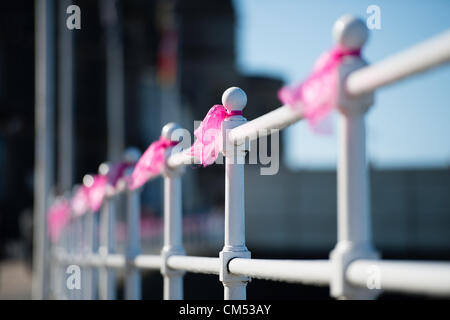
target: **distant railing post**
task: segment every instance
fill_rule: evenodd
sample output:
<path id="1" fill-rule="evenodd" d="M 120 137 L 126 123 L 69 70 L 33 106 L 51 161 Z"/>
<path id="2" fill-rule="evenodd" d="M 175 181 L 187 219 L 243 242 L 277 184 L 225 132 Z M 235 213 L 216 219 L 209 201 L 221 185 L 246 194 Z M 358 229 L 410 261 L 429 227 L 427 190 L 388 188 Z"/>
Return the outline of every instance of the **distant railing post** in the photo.
<path id="1" fill-rule="evenodd" d="M 245 156 L 245 144 L 242 143 L 236 146 L 230 142 L 227 135 L 230 130 L 245 123 L 246 119 L 240 115 L 228 117 L 222 124 L 223 145 L 222 152 L 225 157 L 225 231 L 224 247 L 219 255 L 221 266 L 219 277 L 224 286 L 224 299 L 229 300 L 246 300 L 246 286 L 251 278 L 244 276 L 236 276 L 231 274 L 228 269 L 228 264 L 231 259 L 236 258 L 250 258 L 250 253 L 247 248 L 245 242 L 244 168 Z M 246 105 L 247 99 L 245 92 L 239 88 L 234 87 L 226 90 L 222 97 L 222 104 L 230 111 L 242 111 Z"/>
<path id="2" fill-rule="evenodd" d="M 127 238 L 126 261 L 127 259 L 126 268 L 125 293 L 125 298 L 128 300 L 140 300 L 142 295 L 141 282 L 141 273 L 134 265 L 134 260 L 141 252 L 140 225 L 141 208 L 140 203 L 140 190 L 128 190 L 126 194 L 127 210 Z"/>
<path id="3" fill-rule="evenodd" d="M 107 196 L 101 209 L 100 216 L 100 240 L 99 255 L 106 259 L 107 255 L 116 253 L 115 225 L 116 217 L 116 203 L 114 198 Z M 100 269 L 99 278 L 99 297 L 103 300 L 112 300 L 116 299 L 116 273 L 114 269 L 105 266 Z"/>
<path id="4" fill-rule="evenodd" d="M 170 170 L 166 167 L 163 174 L 164 176 L 164 245 L 161 254 L 162 259 L 161 272 L 164 278 L 164 289 L 163 298 L 166 300 L 182 300 L 184 296 L 183 293 L 183 280 L 184 272 L 170 269 L 167 264 L 168 258 L 173 255 L 185 255 L 185 251 L 182 242 L 182 196 L 181 175 L 183 168 Z M 163 127 L 161 137 L 171 140 L 173 132 L 180 127 L 174 123 L 169 123 Z M 166 158 L 170 155 L 167 151 Z"/>
<path id="5" fill-rule="evenodd" d="M 338 243 L 330 255 L 332 270 L 330 288 L 332 296 L 343 299 L 367 299 L 376 297 L 378 290 L 370 290 L 366 288 L 357 288 L 349 284 L 345 275 L 349 263 L 359 258 L 376 259 L 378 255 L 372 246 L 371 240 L 369 184 L 365 142 L 366 138 L 364 115 L 373 102 L 373 93 L 351 98 L 345 90 L 343 85 L 349 73 L 366 65 L 360 57 L 350 56 L 344 59 L 339 68 L 339 79 L 340 87 L 338 105 L 339 114 L 338 125 L 338 174 L 337 178 L 338 196 Z M 368 34 L 364 21 L 348 16 L 344 16 L 337 21 L 334 28 L 334 35 L 337 43 L 343 47 L 350 50 L 360 49 L 366 41 Z"/>
<path id="6" fill-rule="evenodd" d="M 127 232 L 127 237 L 125 283 L 125 299 L 130 300 L 140 300 L 142 297 L 142 292 L 141 273 L 139 269 L 135 267 L 134 263 L 135 259 L 141 252 L 141 236 L 140 229 L 141 207 L 140 190 L 127 190 L 126 195 L 126 204 L 127 212 L 126 216 Z M 141 155 L 139 150 L 135 148 L 127 148 L 124 155 L 124 161 L 131 163 L 136 163 Z M 122 179 L 117 183 L 124 185 L 116 187 L 120 189 L 126 185 L 126 181 Z M 128 168 L 125 172 L 124 176 L 129 176 L 132 172 L 133 168 Z"/>
<path id="7" fill-rule="evenodd" d="M 86 215 L 86 258 L 90 261 L 94 255 L 98 252 L 98 221 L 99 219 L 98 212 L 88 212 Z M 98 271 L 97 267 L 93 266 L 88 266 L 89 271 L 87 277 L 86 299 L 90 300 L 94 300 L 98 298 Z"/>

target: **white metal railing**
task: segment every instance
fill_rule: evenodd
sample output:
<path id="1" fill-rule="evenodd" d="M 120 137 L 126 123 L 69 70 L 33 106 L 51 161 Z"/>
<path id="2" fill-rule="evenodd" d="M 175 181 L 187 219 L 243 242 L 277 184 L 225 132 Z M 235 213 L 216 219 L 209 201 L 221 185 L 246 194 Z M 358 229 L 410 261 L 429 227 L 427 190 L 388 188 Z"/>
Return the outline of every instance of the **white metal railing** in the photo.
<path id="1" fill-rule="evenodd" d="M 222 151 L 225 157 L 225 232 L 224 247 L 217 258 L 185 256 L 182 240 L 181 178 L 185 164 L 194 163 L 196 159 L 185 153 L 178 153 L 167 157 L 164 173 L 164 244 L 160 255 L 148 255 L 141 252 L 139 230 L 140 212 L 139 191 L 129 191 L 123 183 L 119 189 L 109 193 L 100 213 L 100 243 L 95 242 L 95 215 L 91 214 L 75 218 L 66 230 L 60 244 L 53 249 L 53 256 L 59 266 L 52 282 L 60 286 L 54 289 L 57 298 L 73 298 L 61 284 L 65 265 L 74 264 L 84 267 L 88 273 L 88 285 L 77 298 L 96 298 L 98 281 L 100 299 L 115 299 L 116 269 L 125 269 L 125 299 L 141 299 L 140 270 L 149 269 L 160 270 L 164 278 L 164 299 L 183 299 L 183 272 L 192 272 L 218 275 L 224 286 L 224 299 L 246 299 L 246 286 L 251 277 L 279 281 L 330 286 L 331 295 L 336 298 L 359 299 L 374 298 L 381 292 L 378 286 L 369 285 L 371 269 L 378 274 L 382 290 L 445 296 L 450 296 L 450 263 L 437 262 L 389 261 L 380 260 L 379 255 L 372 246 L 369 205 L 368 174 L 366 159 L 364 114 L 373 102 L 373 93 L 376 89 L 450 61 L 450 32 L 439 36 L 369 67 L 360 57 L 348 57 L 339 68 L 339 90 L 338 109 L 339 113 L 338 204 L 338 241 L 328 260 L 271 260 L 251 259 L 245 243 L 244 178 L 244 162 L 246 142 L 270 133 L 271 129 L 281 130 L 301 119 L 301 114 L 283 106 L 248 123 L 242 116 L 233 116 L 224 121 L 222 129 L 224 144 Z M 346 15 L 335 24 L 340 26 L 335 32 L 336 40 L 339 44 L 349 43 L 362 47 L 367 37 L 367 30 L 364 23 Z M 115 199 L 119 193 L 125 194 L 127 201 L 127 242 L 125 254 L 116 253 L 114 229 L 116 204 Z M 245 93 L 238 88 L 229 88 L 222 97 L 222 103 L 232 110 L 242 110 L 246 102 Z M 177 126 L 169 123 L 162 129 L 162 137 L 169 138 Z M 99 270 L 98 279 L 94 271 Z"/>

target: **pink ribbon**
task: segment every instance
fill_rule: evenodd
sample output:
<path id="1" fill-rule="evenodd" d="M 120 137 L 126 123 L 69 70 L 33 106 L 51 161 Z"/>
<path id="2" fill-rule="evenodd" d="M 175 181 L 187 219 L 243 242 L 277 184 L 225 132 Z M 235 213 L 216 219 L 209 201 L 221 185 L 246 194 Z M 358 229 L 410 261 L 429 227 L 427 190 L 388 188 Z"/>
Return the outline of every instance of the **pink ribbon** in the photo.
<path id="1" fill-rule="evenodd" d="M 165 161 L 165 152 L 170 146 L 175 146 L 178 142 L 169 140 L 160 136 L 160 139 L 152 143 L 144 153 L 138 161 L 129 180 L 129 189 L 134 190 L 145 184 L 151 177 L 156 175 L 160 173 L 164 167 Z"/>
<path id="2" fill-rule="evenodd" d="M 345 56 L 360 56 L 360 49 L 351 51 L 337 46 L 321 55 L 317 60 L 314 65 L 312 73 L 305 81 L 294 87 L 284 87 L 279 90 L 278 97 L 284 104 L 288 104 L 292 109 L 303 112 L 301 113 L 308 121 L 313 128 L 317 128 L 317 126 L 335 107 L 337 103 L 338 93 L 338 67 Z"/>
<path id="3" fill-rule="evenodd" d="M 116 186 L 118 181 L 124 176 L 127 169 L 130 168 L 136 164 L 132 162 L 121 162 L 112 166 L 110 170 L 107 175 L 108 179 L 108 184 L 113 185 L 111 186 Z"/>
<path id="4" fill-rule="evenodd" d="M 224 105 L 214 105 L 208 112 L 201 124 L 194 132 L 195 137 L 197 138 L 191 147 L 188 152 L 193 156 L 199 159 L 204 167 L 214 163 L 220 151 L 222 141 L 221 140 L 221 123 L 227 118 L 231 116 L 242 115 L 242 111 L 228 111 Z"/>
<path id="5" fill-rule="evenodd" d="M 88 201 L 89 207 L 92 212 L 95 212 L 99 210 L 101 206 L 105 196 L 106 192 L 106 186 L 108 182 L 108 177 L 104 175 L 94 175 L 92 185 L 88 187 L 86 187 L 88 192 Z"/>
<path id="6" fill-rule="evenodd" d="M 108 182 L 108 177 L 104 175 L 96 175 L 93 177 L 93 181 L 92 185 L 88 186 L 82 185 L 76 192 L 72 200 L 72 208 L 76 216 L 82 215 L 89 210 L 95 212 L 99 210 L 101 206 L 105 196 L 106 192 L 106 186 Z"/>
<path id="7" fill-rule="evenodd" d="M 76 216 L 78 216 L 82 215 L 88 211 L 89 207 L 89 200 L 88 189 L 83 185 L 84 186 L 80 186 L 73 197 L 71 205 L 73 211 Z"/>
<path id="8" fill-rule="evenodd" d="M 68 222 L 70 218 L 71 209 L 70 202 L 66 199 L 60 199 L 55 201 L 49 209 L 48 214 L 47 220 L 48 226 L 48 233 L 51 241 L 56 242 L 59 238 L 63 229 Z"/>

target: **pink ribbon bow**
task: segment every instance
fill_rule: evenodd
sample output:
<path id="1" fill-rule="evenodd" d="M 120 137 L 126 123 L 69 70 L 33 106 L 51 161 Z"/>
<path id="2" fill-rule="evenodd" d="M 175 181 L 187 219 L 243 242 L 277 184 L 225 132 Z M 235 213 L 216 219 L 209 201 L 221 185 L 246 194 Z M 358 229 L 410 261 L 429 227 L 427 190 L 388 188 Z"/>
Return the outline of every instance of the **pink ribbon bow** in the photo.
<path id="1" fill-rule="evenodd" d="M 224 105 L 214 105 L 208 112 L 201 124 L 194 132 L 195 137 L 197 138 L 191 147 L 188 152 L 193 156 L 199 159 L 204 167 L 214 163 L 220 151 L 221 145 L 221 123 L 227 118 L 231 116 L 242 115 L 242 111 L 228 111 Z"/>
<path id="2" fill-rule="evenodd" d="M 335 107 L 337 103 L 338 81 L 338 67 L 345 56 L 360 56 L 360 50 L 349 50 L 337 46 L 321 55 L 317 60 L 314 65 L 312 73 L 304 82 L 294 87 L 284 87 L 279 90 L 278 97 L 284 104 L 288 104 L 292 109 L 301 111 L 303 115 L 308 121 L 313 128 L 317 128 L 317 126 Z"/>
<path id="3" fill-rule="evenodd" d="M 48 233 L 51 241 L 56 242 L 59 238 L 63 229 L 68 222 L 70 218 L 70 214 L 71 210 L 70 202 L 66 199 L 60 199 L 55 201 L 49 209 L 47 221 L 48 225 Z"/>
<path id="4" fill-rule="evenodd" d="M 134 190 L 145 184 L 151 177 L 156 175 L 160 173 L 164 167 L 165 159 L 165 152 L 170 146 L 175 146 L 178 142 L 169 140 L 163 137 L 158 138 L 160 139 L 151 144 L 138 161 L 135 167 L 129 180 L 129 189 Z"/>

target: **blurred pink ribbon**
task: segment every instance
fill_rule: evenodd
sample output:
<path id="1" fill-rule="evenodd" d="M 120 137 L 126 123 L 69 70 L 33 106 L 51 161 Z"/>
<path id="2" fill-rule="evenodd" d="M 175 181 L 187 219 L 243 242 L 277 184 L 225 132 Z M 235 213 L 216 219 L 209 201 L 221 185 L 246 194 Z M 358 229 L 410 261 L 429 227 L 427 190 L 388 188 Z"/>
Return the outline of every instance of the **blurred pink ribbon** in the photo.
<path id="1" fill-rule="evenodd" d="M 48 233 L 51 241 L 54 242 L 58 241 L 59 238 L 64 227 L 68 222 L 70 218 L 71 208 L 69 200 L 64 198 L 62 199 L 57 199 L 52 205 L 49 209 L 48 214 L 47 220 L 48 224 Z"/>
<path id="2" fill-rule="evenodd" d="M 151 144 L 138 161 L 133 171 L 129 180 L 129 189 L 134 190 L 145 184 L 150 178 L 160 173 L 164 167 L 165 161 L 165 153 L 168 148 L 176 145 L 178 142 L 169 140 L 163 137 L 158 138 L 160 139 Z"/>
<path id="3" fill-rule="evenodd" d="M 90 186 L 81 185 L 76 192 L 72 200 L 72 208 L 76 216 L 82 215 L 89 210 L 95 212 L 99 210 L 101 206 L 105 196 L 106 192 L 106 186 L 108 182 L 108 177 L 104 175 L 94 175 L 92 183 Z"/>
<path id="4" fill-rule="evenodd" d="M 78 188 L 73 197 L 72 200 L 71 206 L 73 211 L 76 216 L 80 216 L 87 212 L 89 208 L 88 189 L 83 185 Z"/>
<path id="5" fill-rule="evenodd" d="M 101 174 L 93 176 L 93 184 L 87 187 L 86 187 L 88 191 L 88 199 L 89 207 L 92 212 L 95 212 L 99 210 L 106 194 L 106 188 L 108 181 L 108 177 L 105 175 L 99 175 Z"/>
<path id="6" fill-rule="evenodd" d="M 231 116 L 242 115 L 242 111 L 228 111 L 224 105 L 214 105 L 208 112 L 204 119 L 194 133 L 196 140 L 188 151 L 193 156 L 200 159 L 202 165 L 205 167 L 213 163 L 216 159 L 220 151 L 222 141 L 221 140 L 221 123 L 227 118 Z"/>
<path id="7" fill-rule="evenodd" d="M 325 119 L 336 106 L 338 95 L 338 68 L 344 57 L 351 56 L 360 56 L 360 49 L 356 50 L 348 50 L 337 46 L 329 51 L 322 54 L 315 62 L 311 75 L 304 81 L 298 85 L 293 87 L 285 86 L 278 91 L 278 96 L 282 103 L 287 104 L 294 110 L 300 111 L 314 129 L 317 129 L 320 122 Z"/>
<path id="8" fill-rule="evenodd" d="M 107 175 L 108 179 L 108 184 L 115 187 L 120 179 L 125 175 L 127 169 L 132 167 L 136 164 L 133 162 L 119 162 L 121 163 L 114 164 L 111 169 L 108 173 Z"/>

